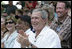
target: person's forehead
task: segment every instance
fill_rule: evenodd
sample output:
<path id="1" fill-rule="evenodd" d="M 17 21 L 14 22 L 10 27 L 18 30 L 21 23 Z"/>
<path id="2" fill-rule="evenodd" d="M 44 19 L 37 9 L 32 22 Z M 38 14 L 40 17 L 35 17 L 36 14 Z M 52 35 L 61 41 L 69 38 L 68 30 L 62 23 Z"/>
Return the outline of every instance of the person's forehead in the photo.
<path id="1" fill-rule="evenodd" d="M 55 7 L 65 7 L 65 3 L 61 2 L 57 2 L 57 6 Z"/>
<path id="2" fill-rule="evenodd" d="M 32 15 L 32 17 L 40 17 L 42 15 L 41 12 L 33 12 Z"/>

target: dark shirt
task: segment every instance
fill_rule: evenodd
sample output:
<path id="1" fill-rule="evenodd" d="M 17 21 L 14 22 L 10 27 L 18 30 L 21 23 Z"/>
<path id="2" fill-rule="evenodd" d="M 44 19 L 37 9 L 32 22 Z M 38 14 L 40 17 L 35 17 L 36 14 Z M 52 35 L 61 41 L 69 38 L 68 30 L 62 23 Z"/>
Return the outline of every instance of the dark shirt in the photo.
<path id="1" fill-rule="evenodd" d="M 15 12 L 17 8 L 15 5 L 10 6 L 9 4 L 5 5 L 2 5 L 4 9 L 5 7 L 6 9 L 6 11 L 9 16 L 10 14 L 11 13 L 15 13 Z"/>
<path id="2" fill-rule="evenodd" d="M 71 40 L 71 20 L 70 16 L 67 15 L 65 20 L 63 22 L 59 22 L 59 21 L 54 23 L 54 21 L 51 25 L 51 28 L 56 31 L 59 36 L 61 40 L 62 47 L 64 48 L 65 46 L 65 48 L 68 47 L 68 49 L 71 45 L 70 46 Z"/>

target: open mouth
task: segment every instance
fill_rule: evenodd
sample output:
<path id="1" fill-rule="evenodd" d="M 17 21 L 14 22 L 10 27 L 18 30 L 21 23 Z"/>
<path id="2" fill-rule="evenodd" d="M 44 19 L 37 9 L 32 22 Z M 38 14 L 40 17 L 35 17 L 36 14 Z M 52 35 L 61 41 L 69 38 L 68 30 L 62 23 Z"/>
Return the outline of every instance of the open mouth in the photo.
<path id="1" fill-rule="evenodd" d="M 32 24 L 33 26 L 37 26 L 37 24 Z"/>

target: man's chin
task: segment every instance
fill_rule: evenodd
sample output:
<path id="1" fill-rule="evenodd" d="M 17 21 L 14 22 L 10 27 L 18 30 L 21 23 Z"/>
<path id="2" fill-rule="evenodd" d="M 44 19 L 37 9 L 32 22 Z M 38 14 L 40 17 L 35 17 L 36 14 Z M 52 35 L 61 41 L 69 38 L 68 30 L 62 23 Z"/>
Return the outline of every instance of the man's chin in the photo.
<path id="1" fill-rule="evenodd" d="M 37 30 L 37 28 L 35 27 L 32 28 L 35 30 Z"/>

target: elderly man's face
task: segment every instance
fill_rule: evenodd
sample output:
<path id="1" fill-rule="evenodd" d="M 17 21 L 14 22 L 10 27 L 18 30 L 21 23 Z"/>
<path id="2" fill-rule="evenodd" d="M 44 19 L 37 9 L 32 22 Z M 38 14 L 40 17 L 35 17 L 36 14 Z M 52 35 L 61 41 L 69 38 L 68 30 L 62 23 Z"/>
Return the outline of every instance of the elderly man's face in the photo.
<path id="1" fill-rule="evenodd" d="M 31 21 L 32 25 L 35 30 L 39 30 L 42 29 L 45 23 L 41 16 L 43 15 L 39 12 L 33 12 L 31 17 Z"/>
<path id="2" fill-rule="evenodd" d="M 61 17 L 65 15 L 66 14 L 65 3 L 61 2 L 58 2 L 56 8 L 56 12 L 58 15 L 58 17 Z"/>

